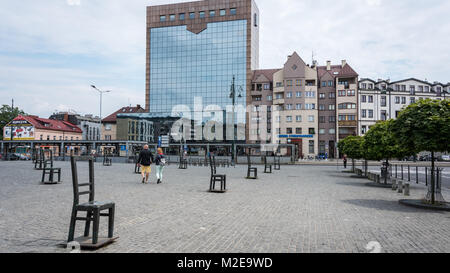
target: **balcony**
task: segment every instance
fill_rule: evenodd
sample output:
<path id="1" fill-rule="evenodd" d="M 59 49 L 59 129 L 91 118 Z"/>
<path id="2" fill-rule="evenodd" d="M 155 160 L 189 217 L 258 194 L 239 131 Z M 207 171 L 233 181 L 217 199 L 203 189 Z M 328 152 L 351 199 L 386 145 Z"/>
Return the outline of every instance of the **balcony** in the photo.
<path id="1" fill-rule="evenodd" d="M 274 101 L 273 99 L 273 104 L 276 105 L 281 105 L 285 104 L 285 100 L 283 99 L 275 99 Z"/>
<path id="2" fill-rule="evenodd" d="M 339 127 L 357 127 L 357 121 L 339 121 Z"/>

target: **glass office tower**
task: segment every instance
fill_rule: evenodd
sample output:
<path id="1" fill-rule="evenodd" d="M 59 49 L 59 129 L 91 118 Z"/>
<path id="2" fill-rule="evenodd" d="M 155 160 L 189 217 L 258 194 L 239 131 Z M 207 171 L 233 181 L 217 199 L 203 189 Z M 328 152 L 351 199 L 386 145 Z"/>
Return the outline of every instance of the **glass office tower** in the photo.
<path id="1" fill-rule="evenodd" d="M 242 97 L 236 96 L 236 104 L 245 107 L 251 103 L 249 89 L 251 83 L 252 69 L 258 69 L 259 47 L 259 12 L 254 0 L 208 0 L 200 1 L 147 7 L 147 34 L 146 109 L 152 116 L 169 117 L 175 105 L 185 105 L 194 111 L 194 98 L 201 98 L 203 107 L 210 105 L 216 105 L 225 111 L 232 103 L 230 96 L 230 87 L 234 76 L 237 93 Z M 240 122 L 247 123 L 245 116 Z"/>

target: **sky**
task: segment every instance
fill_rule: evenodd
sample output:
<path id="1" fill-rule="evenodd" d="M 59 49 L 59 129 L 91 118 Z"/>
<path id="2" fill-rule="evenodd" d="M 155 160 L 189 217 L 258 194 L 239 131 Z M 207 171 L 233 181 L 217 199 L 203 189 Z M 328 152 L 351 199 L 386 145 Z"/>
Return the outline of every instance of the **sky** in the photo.
<path id="1" fill-rule="evenodd" d="M 103 96 L 103 118 L 124 106 L 139 104 L 145 106 L 145 78 L 146 6 L 188 1 L 150 0 L 0 0 L 0 104 L 11 104 L 11 100 L 27 113 L 47 118 L 54 112 L 71 110 L 81 114 L 99 115 L 99 94 L 90 87 L 93 83 L 100 89 L 113 91 Z M 396 80 L 413 77 L 423 80 L 450 83 L 449 65 L 450 61 L 450 1 L 444 0 L 256 0 L 260 13 L 260 68 L 281 68 L 289 55 L 295 51 L 309 64 L 313 56 L 322 66 L 329 60 L 338 65 L 344 58 L 363 78 Z"/>

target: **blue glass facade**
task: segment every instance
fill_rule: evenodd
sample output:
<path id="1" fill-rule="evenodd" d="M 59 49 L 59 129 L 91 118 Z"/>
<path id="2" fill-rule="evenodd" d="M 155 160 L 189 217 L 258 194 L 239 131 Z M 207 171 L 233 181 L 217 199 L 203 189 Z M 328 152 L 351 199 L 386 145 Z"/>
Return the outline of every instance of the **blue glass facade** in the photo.
<path id="1" fill-rule="evenodd" d="M 230 92 L 230 87 L 233 76 L 236 76 L 236 86 L 242 86 L 241 98 L 237 98 L 236 104 L 246 106 L 247 48 L 247 20 L 230 21 L 209 23 L 206 29 L 198 34 L 188 31 L 185 25 L 150 29 L 150 113 L 166 116 L 170 115 L 174 106 L 181 104 L 188 105 L 193 112 L 194 97 L 203 97 L 203 106 L 210 105 L 219 105 L 224 111 L 227 105 L 231 105 Z"/>

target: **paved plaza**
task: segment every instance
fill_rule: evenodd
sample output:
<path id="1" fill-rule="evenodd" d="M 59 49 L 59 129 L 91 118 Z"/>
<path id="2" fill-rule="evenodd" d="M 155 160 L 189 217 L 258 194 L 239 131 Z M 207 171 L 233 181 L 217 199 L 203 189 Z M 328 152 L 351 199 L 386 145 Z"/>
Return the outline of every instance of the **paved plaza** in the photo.
<path id="1" fill-rule="evenodd" d="M 218 174 L 226 173 L 229 191 L 224 194 L 208 193 L 210 169 L 206 167 L 191 167 L 187 170 L 180 170 L 174 165 L 167 167 L 163 184 L 157 186 L 152 172 L 152 184 L 144 185 L 140 183 L 140 176 L 133 173 L 134 164 L 114 164 L 111 168 L 95 163 L 96 199 L 100 201 L 112 201 L 116 203 L 115 235 L 120 237 L 117 242 L 97 252 L 122 252 L 157 253 L 162 252 L 237 253 L 241 252 L 260 253 L 307 253 L 312 252 L 367 253 L 366 246 L 371 241 L 380 242 L 383 252 L 450 252 L 450 213 L 430 211 L 407 207 L 397 203 L 403 196 L 389 189 L 366 187 L 368 180 L 355 178 L 334 166 L 282 166 L 282 171 L 276 171 L 272 174 L 263 174 L 263 166 L 258 166 L 258 180 L 244 180 L 247 166 L 239 166 L 235 168 L 218 168 Z M 70 166 L 69 162 L 55 162 L 56 167 L 61 167 L 63 183 L 58 185 L 40 185 L 41 171 L 35 171 L 31 162 L 0 162 L 0 252 L 67 252 L 56 245 L 67 239 L 73 198 Z M 421 185 L 411 185 L 411 199 L 420 199 L 425 193 L 425 187 Z M 80 183 L 87 180 L 87 162 L 78 162 Z M 106 234 L 107 220 L 102 218 L 100 234 Z M 76 235 L 82 235 L 83 223 L 78 221 Z M 450 191 L 444 188 L 443 196 L 450 201 Z"/>

